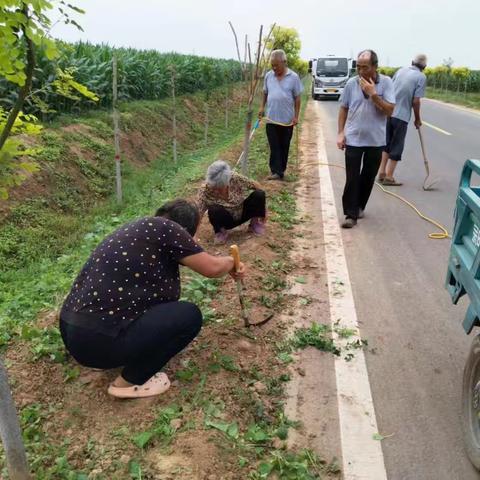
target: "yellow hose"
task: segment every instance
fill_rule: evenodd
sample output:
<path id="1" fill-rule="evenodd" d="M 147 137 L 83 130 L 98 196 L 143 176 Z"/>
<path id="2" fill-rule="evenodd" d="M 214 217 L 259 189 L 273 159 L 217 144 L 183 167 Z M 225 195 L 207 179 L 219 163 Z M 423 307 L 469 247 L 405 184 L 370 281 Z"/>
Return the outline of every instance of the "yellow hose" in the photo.
<path id="1" fill-rule="evenodd" d="M 438 228 L 441 232 L 434 232 L 429 234 L 428 237 L 431 239 L 446 239 L 451 238 L 447 229 L 442 225 L 436 221 L 428 217 L 421 212 L 414 204 L 403 197 L 387 189 L 377 182 L 374 183 L 385 193 L 394 197 L 398 199 L 413 209 L 418 216 L 427 222 L 433 225 Z M 319 163 L 315 164 L 304 164 L 307 166 L 321 165 L 335 167 L 345 169 L 345 167 L 341 165 L 334 164 L 328 163 Z"/>

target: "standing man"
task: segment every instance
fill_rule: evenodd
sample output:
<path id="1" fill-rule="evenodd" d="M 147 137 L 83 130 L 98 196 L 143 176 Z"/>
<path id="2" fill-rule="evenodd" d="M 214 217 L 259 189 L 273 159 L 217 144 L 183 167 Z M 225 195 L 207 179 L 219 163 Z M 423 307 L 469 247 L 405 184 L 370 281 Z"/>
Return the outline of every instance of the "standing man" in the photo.
<path id="1" fill-rule="evenodd" d="M 260 120 L 264 115 L 266 105 L 266 131 L 271 153 L 269 162 L 271 174 L 267 179 L 274 180 L 283 180 L 287 165 L 289 149 L 294 126 L 297 125 L 300 111 L 301 99 L 300 95 L 303 90 L 303 86 L 298 75 L 287 67 L 287 58 L 284 50 L 274 50 L 271 54 L 270 60 L 272 69 L 265 75 L 263 91 L 264 93 L 259 113 Z"/>
<path id="2" fill-rule="evenodd" d="M 342 199 L 345 220 L 342 224 L 342 228 L 353 228 L 357 223 L 357 219 L 363 217 L 363 213 L 369 198 L 381 160 L 382 151 L 386 144 L 386 120 L 393 112 L 395 105 L 395 98 L 392 80 L 387 76 L 382 75 L 377 72 L 378 64 L 377 54 L 372 50 L 365 50 L 358 55 L 357 64 L 358 75 L 348 81 L 343 92 L 339 111 L 337 144 L 338 148 L 345 151 L 346 175 L 346 181 Z"/>
<path id="3" fill-rule="evenodd" d="M 426 77 L 423 71 L 426 67 L 427 63 L 427 56 L 420 54 L 413 59 L 411 67 L 404 67 L 398 70 L 393 78 L 393 82 L 395 90 L 396 102 L 395 108 L 392 116 L 387 120 L 387 144 L 385 150 L 382 155 L 382 160 L 378 178 L 379 182 L 389 186 L 399 186 L 403 184 L 398 182 L 393 177 L 395 169 L 402 156 L 409 120 L 410 122 L 412 106 L 414 113 L 414 124 L 417 129 L 422 125 L 420 114 L 420 108 L 421 98 L 425 96 L 426 81 Z"/>

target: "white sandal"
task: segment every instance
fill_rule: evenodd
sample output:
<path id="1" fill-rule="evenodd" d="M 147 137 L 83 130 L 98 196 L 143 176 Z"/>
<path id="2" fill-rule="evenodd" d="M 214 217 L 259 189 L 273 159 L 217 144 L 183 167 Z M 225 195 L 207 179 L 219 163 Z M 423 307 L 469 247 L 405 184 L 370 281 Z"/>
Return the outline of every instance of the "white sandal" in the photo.
<path id="1" fill-rule="evenodd" d="M 109 394 L 117 398 L 129 399 L 130 398 L 144 398 L 159 395 L 167 391 L 170 387 L 170 381 L 165 373 L 161 372 L 156 374 L 142 385 L 135 385 L 128 387 L 118 387 L 111 384 L 108 389 Z"/>

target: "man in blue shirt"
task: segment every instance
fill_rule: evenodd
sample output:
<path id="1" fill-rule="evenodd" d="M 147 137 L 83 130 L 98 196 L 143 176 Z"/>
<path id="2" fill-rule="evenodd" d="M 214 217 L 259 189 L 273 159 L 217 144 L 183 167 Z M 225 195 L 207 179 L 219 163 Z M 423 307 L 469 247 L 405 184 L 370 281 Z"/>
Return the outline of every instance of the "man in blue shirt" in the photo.
<path id="1" fill-rule="evenodd" d="M 263 91 L 264 93 L 259 113 L 259 118 L 264 117 L 266 105 L 266 131 L 270 148 L 270 180 L 282 180 L 287 166 L 289 148 L 294 126 L 298 123 L 301 99 L 301 94 L 303 86 L 298 75 L 287 67 L 287 58 L 284 50 L 274 50 L 271 55 L 271 63 L 272 69 L 265 76 Z"/>
<path id="2" fill-rule="evenodd" d="M 378 73 L 378 56 L 373 50 L 365 50 L 359 54 L 357 61 L 357 70 L 359 75 L 352 78 L 348 81 L 343 92 L 339 111 L 337 144 L 338 148 L 345 151 L 346 181 L 342 200 L 345 220 L 342 224 L 342 228 L 353 228 L 357 223 L 357 219 L 363 217 L 363 213 L 369 198 L 381 160 L 382 151 L 386 144 L 386 120 L 393 112 L 395 105 L 395 98 L 392 80 L 388 77 Z"/>
<path id="3" fill-rule="evenodd" d="M 422 125 L 420 114 L 420 108 L 421 98 L 425 96 L 426 81 L 426 77 L 423 71 L 426 67 L 427 63 L 427 57 L 422 54 L 415 56 L 411 66 L 402 68 L 397 71 L 393 78 L 393 82 L 395 90 L 396 104 L 393 116 L 387 120 L 387 144 L 383 155 L 378 178 L 379 182 L 389 186 L 399 186 L 403 184 L 396 181 L 393 176 L 395 169 L 402 156 L 407 129 L 411 116 L 412 106 L 415 118 L 414 124 L 417 129 Z"/>

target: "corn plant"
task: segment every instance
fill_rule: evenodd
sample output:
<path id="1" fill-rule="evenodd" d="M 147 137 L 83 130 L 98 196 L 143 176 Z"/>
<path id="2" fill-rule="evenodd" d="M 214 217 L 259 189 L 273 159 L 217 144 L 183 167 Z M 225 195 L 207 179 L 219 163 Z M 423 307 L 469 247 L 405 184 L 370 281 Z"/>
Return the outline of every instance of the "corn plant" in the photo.
<path id="1" fill-rule="evenodd" d="M 54 63 L 48 60 L 45 53 L 39 52 L 37 63 L 33 77 L 33 92 L 38 92 L 37 98 L 30 97 L 26 102 L 26 111 L 30 113 L 38 113 L 42 110 L 37 106 L 40 102 L 50 107 L 43 115 L 50 115 L 54 112 L 77 113 L 90 108 L 112 108 L 112 60 L 115 53 L 118 60 L 118 101 L 133 100 L 157 100 L 171 95 L 171 74 L 168 67 L 173 64 L 178 75 L 175 85 L 176 95 L 180 95 L 200 91 L 210 91 L 229 82 L 239 81 L 242 77 L 241 68 L 236 61 L 173 53 L 163 53 L 153 50 L 141 50 L 130 48 L 114 48 L 107 45 L 96 45 L 84 42 L 72 44 L 58 41 L 57 46 L 61 54 Z M 52 84 L 56 77 L 57 68 L 73 70 L 76 81 L 87 87 L 101 98 L 97 105 L 86 99 L 73 99 L 63 98 L 57 94 Z M 0 105 L 9 108 L 15 102 L 16 94 L 8 82 L 0 79 Z M 208 68 L 208 75 L 201 74 Z"/>

